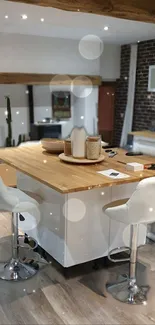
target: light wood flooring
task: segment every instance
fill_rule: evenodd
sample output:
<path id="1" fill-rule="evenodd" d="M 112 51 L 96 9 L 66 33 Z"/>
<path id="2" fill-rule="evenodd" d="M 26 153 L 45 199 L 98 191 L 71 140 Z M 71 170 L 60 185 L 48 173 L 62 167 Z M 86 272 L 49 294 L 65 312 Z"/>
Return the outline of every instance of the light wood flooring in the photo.
<path id="1" fill-rule="evenodd" d="M 44 264 L 38 274 L 30 280 L 22 282 L 16 283 L 7 282 L 0 280 L 0 324 L 32 324 L 55 324 L 53 325 L 62 324 L 80 325 L 89 324 L 120 324 L 124 325 L 129 324 L 137 325 L 142 324 L 155 324 L 155 245 L 149 245 L 140 249 L 139 256 L 141 262 L 145 261 L 145 266 L 140 265 L 140 272 L 141 276 L 138 276 L 138 282 L 143 281 L 144 284 L 149 284 L 151 288 L 148 295 L 148 304 L 145 306 L 130 306 L 119 302 L 115 300 L 106 292 L 105 283 L 115 278 L 116 274 L 125 273 L 128 269 L 128 264 L 106 267 L 100 261 L 98 271 L 92 268 L 93 263 L 89 263 L 70 269 L 66 278 L 64 276 L 60 267 L 54 262 L 50 265 Z M 0 213 L 0 256 L 1 260 L 7 260 L 10 256 L 10 215 L 6 213 Z"/>

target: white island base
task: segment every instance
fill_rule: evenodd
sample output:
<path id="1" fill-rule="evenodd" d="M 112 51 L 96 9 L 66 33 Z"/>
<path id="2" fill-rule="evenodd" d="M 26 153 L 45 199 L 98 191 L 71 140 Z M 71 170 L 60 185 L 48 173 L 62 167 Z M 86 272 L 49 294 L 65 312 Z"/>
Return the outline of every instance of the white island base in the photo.
<path id="1" fill-rule="evenodd" d="M 20 229 L 37 240 L 39 245 L 64 267 L 68 267 L 103 257 L 108 255 L 108 251 L 114 248 L 122 246 L 129 246 L 130 239 L 130 227 L 120 223 L 112 221 L 103 213 L 102 208 L 105 204 L 115 200 L 130 197 L 136 187 L 137 183 L 130 183 L 122 185 L 100 188 L 66 194 L 62 194 L 34 179 L 18 171 L 17 176 L 17 187 L 22 190 L 34 192 L 41 197 L 40 212 L 40 217 L 37 223 L 33 216 L 28 213 L 24 213 L 25 221 L 20 221 Z M 146 227 L 141 224 L 139 231 L 139 245 L 145 244 L 146 238 Z"/>

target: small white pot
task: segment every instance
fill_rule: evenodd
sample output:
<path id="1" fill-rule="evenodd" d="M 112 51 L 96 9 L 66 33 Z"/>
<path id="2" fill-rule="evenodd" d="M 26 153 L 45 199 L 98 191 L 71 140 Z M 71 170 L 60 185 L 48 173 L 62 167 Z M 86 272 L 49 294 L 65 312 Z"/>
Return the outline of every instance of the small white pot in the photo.
<path id="1" fill-rule="evenodd" d="M 85 158 L 86 154 L 86 132 L 84 128 L 85 127 L 77 127 L 73 128 L 71 135 L 72 154 L 72 157 L 82 159 L 80 158 Z"/>

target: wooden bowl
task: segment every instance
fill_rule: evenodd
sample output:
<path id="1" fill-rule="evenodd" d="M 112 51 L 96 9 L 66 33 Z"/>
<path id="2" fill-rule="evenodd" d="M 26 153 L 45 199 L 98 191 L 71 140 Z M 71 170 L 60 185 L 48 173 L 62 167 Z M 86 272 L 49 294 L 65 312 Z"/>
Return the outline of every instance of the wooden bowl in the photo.
<path id="1" fill-rule="evenodd" d="M 45 138 L 41 140 L 41 142 L 43 149 L 45 149 L 47 152 L 55 154 L 58 153 L 63 153 L 64 151 L 64 141 L 62 140 L 49 138 Z"/>

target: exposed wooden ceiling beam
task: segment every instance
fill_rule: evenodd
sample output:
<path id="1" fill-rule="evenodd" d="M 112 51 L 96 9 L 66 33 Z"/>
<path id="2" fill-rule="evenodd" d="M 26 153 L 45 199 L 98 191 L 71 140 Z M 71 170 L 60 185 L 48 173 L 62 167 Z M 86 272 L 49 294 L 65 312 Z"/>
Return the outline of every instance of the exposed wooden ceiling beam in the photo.
<path id="1" fill-rule="evenodd" d="M 85 76 L 77 75 L 67 75 L 49 74 L 45 74 L 25 73 L 0 73 L 0 84 L 18 84 L 33 85 L 37 84 L 44 85 L 71 85 L 73 82 L 73 85 L 86 85 L 91 86 L 89 85 L 98 86 L 102 83 L 102 78 L 99 76 L 88 76 L 90 75 Z"/>
<path id="2" fill-rule="evenodd" d="M 69 11 L 78 11 L 88 13 L 111 16 L 119 18 L 148 22 L 155 22 L 155 0 L 11 0 L 11 1 L 20 3 L 24 3 L 56 8 Z"/>

